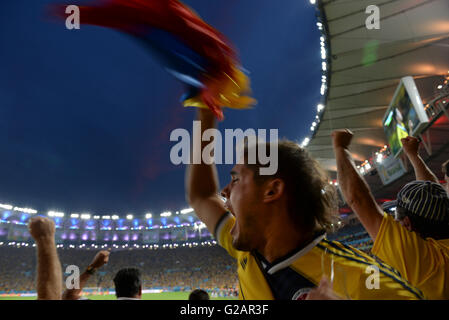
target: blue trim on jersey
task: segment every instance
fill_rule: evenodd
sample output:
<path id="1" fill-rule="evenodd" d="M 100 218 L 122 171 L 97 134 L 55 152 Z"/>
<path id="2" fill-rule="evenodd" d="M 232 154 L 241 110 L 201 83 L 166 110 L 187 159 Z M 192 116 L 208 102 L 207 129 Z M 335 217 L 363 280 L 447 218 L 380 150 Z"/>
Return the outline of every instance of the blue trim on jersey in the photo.
<path id="1" fill-rule="evenodd" d="M 413 289 L 400 279 L 399 279 L 394 276 L 389 274 L 380 268 L 379 267 L 379 271 L 386 276 L 392 279 L 400 284 L 407 290 L 414 294 L 418 299 L 424 299 L 424 298 L 420 290 L 416 292 Z M 326 250 L 331 253 L 337 256 L 342 257 L 355 262 L 361 263 L 365 265 L 371 265 L 373 264 L 366 261 L 362 261 L 357 259 L 353 257 L 350 257 L 336 253 L 320 244 L 316 246 L 324 251 Z"/>
<path id="2" fill-rule="evenodd" d="M 376 262 L 380 264 L 383 267 L 389 270 L 393 273 L 397 275 L 398 277 L 402 278 L 402 275 L 397 270 L 381 261 L 376 257 L 374 258 Z M 367 258 L 362 256 L 356 251 L 354 249 L 356 248 L 353 248 L 340 242 L 337 242 L 346 248 L 349 252 L 347 253 L 352 253 L 358 257 L 367 261 Z M 337 245 L 336 245 L 334 241 L 330 241 L 325 239 L 324 242 L 331 246 L 344 252 L 342 248 Z"/>

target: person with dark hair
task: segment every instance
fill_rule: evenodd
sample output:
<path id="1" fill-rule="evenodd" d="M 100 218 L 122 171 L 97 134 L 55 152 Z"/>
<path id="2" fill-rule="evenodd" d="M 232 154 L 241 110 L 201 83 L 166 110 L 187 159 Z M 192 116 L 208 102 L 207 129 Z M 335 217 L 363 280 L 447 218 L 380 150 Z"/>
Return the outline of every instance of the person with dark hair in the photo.
<path id="1" fill-rule="evenodd" d="M 188 301 L 189 300 L 210 300 L 209 294 L 205 291 L 201 289 L 194 289 L 189 295 Z"/>
<path id="2" fill-rule="evenodd" d="M 236 164 L 231 171 L 231 181 L 219 195 L 216 169 L 211 152 L 201 152 L 210 142 L 202 141 L 201 146 L 193 145 L 193 155 L 202 153 L 203 163 L 189 165 L 186 177 L 186 198 L 201 221 L 202 220 L 221 246 L 237 261 L 240 292 L 239 298 L 252 300 L 267 299 L 301 300 L 306 298 L 309 291 L 318 285 L 323 276 L 329 275 L 332 287 L 337 297 L 353 299 L 422 299 L 422 293 L 404 280 L 392 268 L 381 263 L 361 251 L 334 241 L 326 241 L 326 231 L 332 228 L 338 209 L 336 192 L 324 170 L 302 147 L 292 141 L 283 141 L 274 144 L 277 155 L 277 172 L 271 175 L 262 175 L 259 170 L 263 165 L 259 162 L 252 164 L 248 159 L 255 147 L 272 150 L 272 142 L 246 146 L 241 163 Z M 198 113 L 202 132 L 194 132 L 194 141 L 203 140 L 197 135 L 215 127 L 215 120 L 210 111 L 201 109 Z M 371 273 L 367 271 L 367 265 L 379 271 L 377 290 L 372 290 Z"/>
<path id="3" fill-rule="evenodd" d="M 142 296 L 142 276 L 140 270 L 136 268 L 125 268 L 118 271 L 113 280 L 115 287 L 115 291 L 117 300 L 141 300 Z"/>
<path id="4" fill-rule="evenodd" d="M 383 212 L 382 208 L 377 204 L 367 184 L 354 165 L 348 148 L 353 136 L 352 132 L 348 130 L 337 130 L 332 133 L 334 149 L 337 163 L 338 181 L 344 197 L 347 203 L 357 215 L 374 242 L 371 252 L 379 258 L 399 271 L 402 276 L 419 289 L 430 299 L 449 299 L 449 199 L 447 194 L 440 184 L 430 181 L 416 181 L 409 183 L 400 190 L 397 196 L 396 222 L 393 217 Z M 418 179 L 422 174 L 417 173 Z"/>
<path id="5" fill-rule="evenodd" d="M 436 240 L 449 239 L 449 199 L 443 187 L 439 184 L 428 181 L 415 181 L 405 185 L 398 193 L 396 202 L 397 206 L 395 216 L 396 220 L 400 222 L 409 231 L 414 231 L 423 238 L 432 238 Z"/>

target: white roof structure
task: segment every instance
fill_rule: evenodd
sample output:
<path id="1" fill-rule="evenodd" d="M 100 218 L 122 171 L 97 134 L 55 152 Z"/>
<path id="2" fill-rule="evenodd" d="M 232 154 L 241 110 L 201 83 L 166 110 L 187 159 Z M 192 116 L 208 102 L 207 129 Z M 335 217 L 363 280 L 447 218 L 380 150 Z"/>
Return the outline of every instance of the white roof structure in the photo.
<path id="1" fill-rule="evenodd" d="M 351 149 L 354 160 L 363 161 L 369 158 L 387 143 L 382 126 L 382 120 L 400 79 L 405 76 L 413 76 L 425 104 L 437 94 L 437 87 L 448 74 L 449 68 L 449 0 L 323 0 L 318 3 L 323 23 L 327 30 L 327 44 L 329 53 L 328 66 L 328 88 L 326 105 L 319 124 L 306 148 L 329 172 L 334 172 L 336 168 L 331 139 L 331 132 L 336 129 L 348 128 L 355 133 Z M 369 5 L 376 5 L 380 11 L 380 29 L 367 30 L 365 22 L 371 13 L 364 13 Z"/>

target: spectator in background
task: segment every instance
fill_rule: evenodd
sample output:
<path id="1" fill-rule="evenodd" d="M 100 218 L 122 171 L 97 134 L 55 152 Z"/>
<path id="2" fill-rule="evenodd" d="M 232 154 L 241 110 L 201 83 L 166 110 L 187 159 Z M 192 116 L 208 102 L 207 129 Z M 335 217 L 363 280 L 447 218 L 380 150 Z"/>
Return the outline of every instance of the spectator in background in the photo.
<path id="1" fill-rule="evenodd" d="M 226 200 L 225 204 L 218 192 L 218 177 L 213 159 L 204 159 L 205 156 L 210 156 L 209 141 L 203 141 L 201 146 L 193 144 L 193 155 L 203 155 L 203 163 L 189 165 L 186 177 L 186 191 L 187 199 L 197 215 L 214 235 L 218 242 L 237 261 L 240 284 L 240 298 L 253 300 L 262 299 L 273 299 L 296 300 L 305 298 L 310 290 L 317 286 L 323 275 L 334 267 L 341 272 L 333 278 L 333 287 L 336 295 L 353 299 L 422 299 L 422 293 L 392 272 L 391 267 L 383 265 L 357 249 L 326 240 L 325 233 L 331 226 L 337 212 L 337 200 L 335 188 L 329 184 L 329 178 L 319 164 L 299 145 L 290 141 L 282 141 L 276 144 L 259 144 L 255 146 L 246 146 L 242 159 L 231 171 L 231 181 L 223 190 L 221 194 Z M 277 152 L 276 162 L 278 170 L 274 175 L 260 175 L 261 163 L 248 164 L 248 159 L 255 148 L 258 154 L 263 153 L 267 146 L 271 152 Z M 197 132 L 193 140 L 199 139 L 205 131 L 215 127 L 215 118 L 209 110 L 199 109 L 198 114 L 201 125 L 201 132 Z M 366 265 L 376 265 L 379 269 L 380 290 L 369 290 L 364 284 L 367 278 Z"/>
<path id="2" fill-rule="evenodd" d="M 209 294 L 205 291 L 201 289 L 194 289 L 189 295 L 188 301 L 189 300 L 210 300 Z"/>
<path id="3" fill-rule="evenodd" d="M 142 296 L 142 280 L 141 272 L 136 268 L 125 268 L 120 270 L 119 270 L 113 280 L 114 282 L 116 295 L 118 300 L 141 300 Z"/>
<path id="4" fill-rule="evenodd" d="M 376 202 L 367 184 L 354 165 L 348 149 L 353 136 L 349 130 L 337 130 L 332 133 L 333 143 L 337 164 L 338 181 L 344 197 L 349 205 L 357 215 L 374 242 L 372 253 L 396 269 L 413 285 L 421 289 L 429 299 L 449 299 L 449 198 L 444 189 L 439 184 L 429 181 L 414 181 L 402 188 L 397 197 L 397 216 L 402 222 L 396 221 L 382 210 Z M 424 173 L 430 177 L 426 169 L 417 163 L 417 177 L 423 178 Z"/>
<path id="5" fill-rule="evenodd" d="M 79 282 L 79 288 L 67 289 L 65 290 L 62 296 L 62 300 L 79 300 L 81 297 L 81 293 L 86 283 L 91 275 L 95 274 L 97 270 L 108 262 L 110 253 L 110 252 L 105 250 L 97 253 L 93 260 L 84 272 L 80 275 Z"/>
<path id="6" fill-rule="evenodd" d="M 56 248 L 55 239 L 55 225 L 53 221 L 44 217 L 37 216 L 31 218 L 28 225 L 30 234 L 36 242 L 37 252 L 37 299 L 42 300 L 61 300 L 62 284 L 62 271 Z"/>

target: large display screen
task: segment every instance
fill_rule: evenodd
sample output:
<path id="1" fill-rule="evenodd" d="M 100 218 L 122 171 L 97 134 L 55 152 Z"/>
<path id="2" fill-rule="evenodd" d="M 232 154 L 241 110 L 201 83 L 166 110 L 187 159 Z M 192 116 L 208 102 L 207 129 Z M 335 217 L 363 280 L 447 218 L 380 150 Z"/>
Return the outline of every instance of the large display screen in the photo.
<path id="1" fill-rule="evenodd" d="M 396 90 L 392 100 L 383 120 L 383 126 L 390 148 L 392 154 L 396 156 L 401 152 L 402 148 L 401 139 L 406 137 L 419 135 L 429 121 L 415 83 L 412 77 L 404 77 L 401 80 Z"/>

